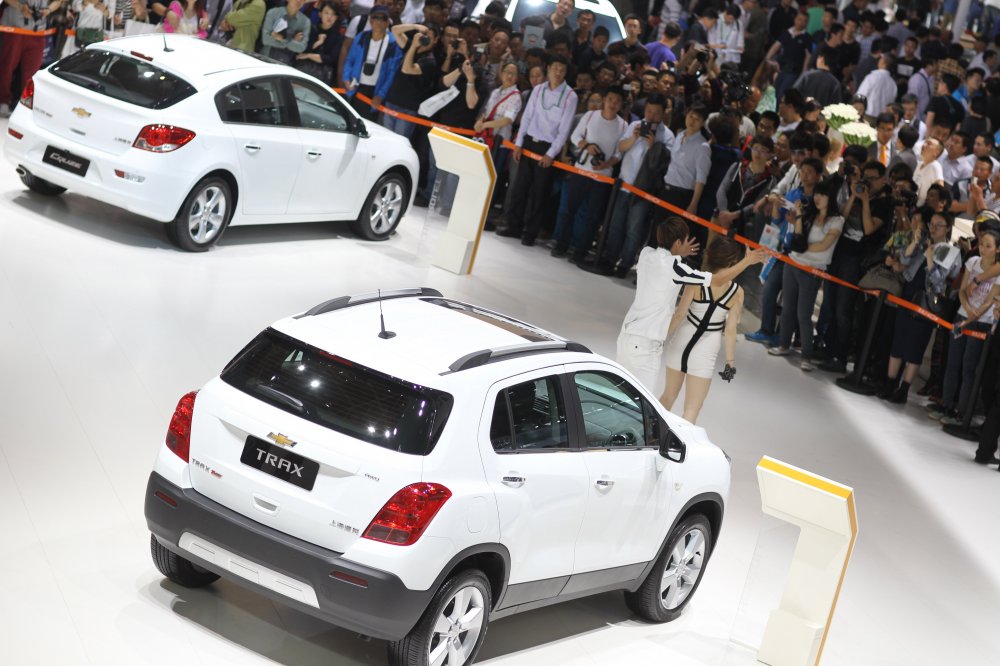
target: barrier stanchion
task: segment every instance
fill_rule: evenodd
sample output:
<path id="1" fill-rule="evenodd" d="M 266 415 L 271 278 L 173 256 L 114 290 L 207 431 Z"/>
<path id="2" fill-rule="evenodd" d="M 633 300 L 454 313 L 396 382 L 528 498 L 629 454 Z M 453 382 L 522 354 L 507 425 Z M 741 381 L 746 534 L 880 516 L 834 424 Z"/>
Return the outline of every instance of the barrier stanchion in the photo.
<path id="1" fill-rule="evenodd" d="M 861 351 L 855 363 L 853 371 L 848 375 L 835 380 L 836 385 L 845 390 L 862 395 L 873 395 L 877 392 L 877 388 L 864 382 L 864 375 L 882 311 L 886 301 L 887 292 L 879 290 L 873 315 L 864 340 Z"/>
<path id="2" fill-rule="evenodd" d="M 994 337 L 992 333 L 987 335 L 976 369 L 969 401 L 964 414 L 962 423 L 957 425 L 943 425 L 944 432 L 955 437 L 969 441 L 978 441 L 979 432 L 971 427 L 971 422 L 974 415 L 987 360 Z"/>
<path id="3" fill-rule="evenodd" d="M 620 195 L 620 191 L 622 183 L 621 178 L 616 178 L 612 186 L 612 192 L 605 211 L 600 234 L 598 237 L 595 259 L 592 263 L 582 263 L 578 264 L 582 269 L 591 272 L 596 272 L 600 262 L 609 232 L 610 223 L 617 200 Z"/>

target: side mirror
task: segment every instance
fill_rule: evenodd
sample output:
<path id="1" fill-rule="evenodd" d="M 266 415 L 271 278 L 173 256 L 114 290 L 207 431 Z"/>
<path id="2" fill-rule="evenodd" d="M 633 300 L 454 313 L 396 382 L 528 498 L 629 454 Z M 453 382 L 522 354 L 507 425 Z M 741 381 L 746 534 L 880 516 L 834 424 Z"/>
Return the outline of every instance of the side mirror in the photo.
<path id="1" fill-rule="evenodd" d="M 661 438 L 659 450 L 659 455 L 673 462 L 679 463 L 683 463 L 686 457 L 686 445 L 672 430 L 668 430 Z"/>
<path id="2" fill-rule="evenodd" d="M 362 138 L 368 138 L 369 134 L 366 127 L 365 122 L 359 118 L 355 120 L 354 129 L 354 133 L 358 136 Z"/>

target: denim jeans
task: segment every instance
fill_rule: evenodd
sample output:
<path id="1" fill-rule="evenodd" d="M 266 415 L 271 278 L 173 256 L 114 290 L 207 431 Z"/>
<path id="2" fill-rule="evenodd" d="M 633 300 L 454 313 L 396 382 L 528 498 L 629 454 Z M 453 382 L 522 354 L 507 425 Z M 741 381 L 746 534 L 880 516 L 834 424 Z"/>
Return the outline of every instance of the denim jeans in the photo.
<path id="1" fill-rule="evenodd" d="M 813 352 L 813 331 L 812 316 L 817 295 L 822 281 L 819 277 L 795 268 L 787 268 L 783 271 L 782 290 L 783 305 L 779 329 L 780 347 L 789 348 L 797 325 L 800 332 L 803 360 L 811 360 Z"/>
<path id="2" fill-rule="evenodd" d="M 762 312 L 760 330 L 766 334 L 773 336 L 778 332 L 777 310 L 777 302 L 782 289 L 783 277 L 785 266 L 784 262 L 777 261 L 769 273 L 762 288 L 761 301 Z"/>
<path id="3" fill-rule="evenodd" d="M 414 123 L 396 118 L 388 114 L 382 113 L 381 123 L 385 128 L 409 139 L 416 127 Z M 408 109 L 386 102 L 384 106 L 392 110 L 414 116 L 418 113 L 414 110 Z"/>
<path id="4" fill-rule="evenodd" d="M 595 233 L 605 213 L 612 186 L 605 183 L 598 183 L 585 176 L 573 174 L 565 182 L 566 206 L 560 208 L 555 235 L 558 249 L 566 249 L 571 246 L 575 248 L 576 255 L 581 258 L 588 252 L 593 241 Z M 581 218 L 577 213 L 582 206 L 586 206 L 586 214 Z"/>
<path id="5" fill-rule="evenodd" d="M 943 387 L 943 404 L 946 409 L 952 409 L 956 407 L 955 400 L 957 394 L 958 398 L 957 410 L 960 416 L 965 414 L 972 396 L 972 390 L 977 366 L 985 342 L 965 335 L 961 335 L 957 337 L 949 336 L 947 363 L 944 376 Z M 977 322 L 968 326 L 968 330 L 984 332 L 989 331 L 989 325 Z"/>
<path id="6" fill-rule="evenodd" d="M 643 198 L 634 196 L 623 189 L 618 194 L 612 214 L 602 260 L 612 265 L 619 264 L 621 268 L 631 268 L 637 255 L 647 240 L 650 220 L 649 209 L 651 204 Z"/>

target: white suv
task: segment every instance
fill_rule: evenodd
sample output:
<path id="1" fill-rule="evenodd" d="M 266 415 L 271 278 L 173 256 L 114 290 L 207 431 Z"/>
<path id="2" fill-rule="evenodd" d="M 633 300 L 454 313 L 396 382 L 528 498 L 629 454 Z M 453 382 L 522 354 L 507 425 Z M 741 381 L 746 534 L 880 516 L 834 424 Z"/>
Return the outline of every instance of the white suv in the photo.
<path id="1" fill-rule="evenodd" d="M 696 590 L 720 530 L 730 479 L 728 457 L 707 440 L 704 431 L 669 413 L 623 368 L 577 344 L 510 317 L 446 298 L 427 288 L 337 298 L 273 325 L 251 342 L 202 391 L 181 397 L 148 483 L 145 508 L 155 566 L 169 579 L 189 588 L 209 584 L 221 576 L 337 625 L 388 641 L 391 664 L 460 666 L 474 661 L 490 619 L 609 590 L 624 589 L 629 607 L 646 620 L 660 622 L 676 618 Z"/>

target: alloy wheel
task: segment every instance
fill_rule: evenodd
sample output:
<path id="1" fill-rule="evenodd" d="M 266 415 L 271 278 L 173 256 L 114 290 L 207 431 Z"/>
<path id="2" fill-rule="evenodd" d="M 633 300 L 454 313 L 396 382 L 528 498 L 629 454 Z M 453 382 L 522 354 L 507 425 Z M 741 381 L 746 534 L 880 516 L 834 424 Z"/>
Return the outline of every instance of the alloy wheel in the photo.
<path id="1" fill-rule="evenodd" d="M 486 620 L 485 604 L 483 594 L 475 586 L 468 586 L 458 590 L 444 606 L 432 629 L 431 639 L 428 645 L 428 662 L 430 666 L 463 666 L 470 657 L 477 644 Z"/>
<path id="2" fill-rule="evenodd" d="M 397 182 L 390 180 L 382 185 L 373 199 L 369 211 L 369 221 L 372 231 L 380 235 L 386 233 L 391 230 L 399 218 L 403 204 L 403 187 Z"/>
<path id="3" fill-rule="evenodd" d="M 665 609 L 672 610 L 680 606 L 691 593 L 701 574 L 705 558 L 707 541 L 701 529 L 696 528 L 689 531 L 676 541 L 665 566 L 660 588 L 660 600 Z"/>
<path id="4" fill-rule="evenodd" d="M 211 242 L 220 232 L 225 222 L 227 210 L 227 201 L 225 192 L 218 185 L 210 185 L 201 190 L 192 202 L 189 212 L 188 221 L 189 232 L 191 239 L 200 244 Z"/>

